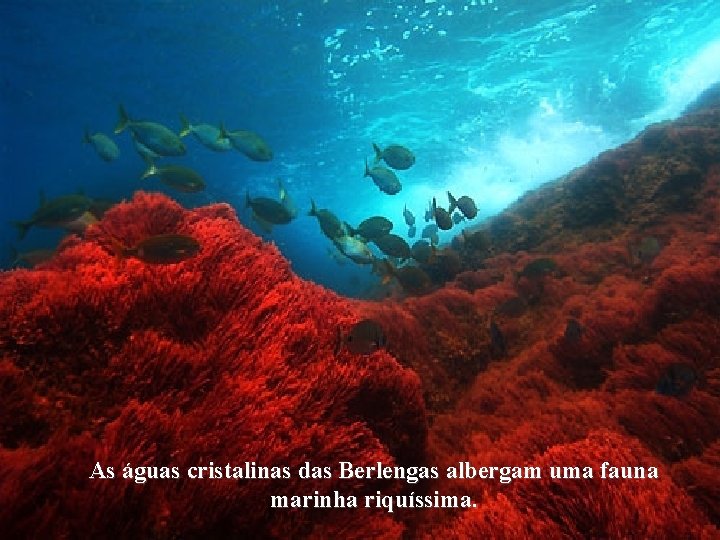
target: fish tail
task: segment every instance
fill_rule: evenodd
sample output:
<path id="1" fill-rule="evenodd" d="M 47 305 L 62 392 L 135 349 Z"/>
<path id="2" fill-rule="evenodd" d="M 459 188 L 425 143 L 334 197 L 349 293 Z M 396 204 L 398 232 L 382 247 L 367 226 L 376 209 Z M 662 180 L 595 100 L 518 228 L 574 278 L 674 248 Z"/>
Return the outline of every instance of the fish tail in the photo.
<path id="1" fill-rule="evenodd" d="M 334 355 L 336 356 L 340 351 L 341 350 L 344 339 L 344 335 L 341 327 L 339 326 L 338 325 L 334 346 Z"/>
<path id="2" fill-rule="evenodd" d="M 456 207 L 457 209 L 457 201 L 452 195 L 450 191 L 447 191 L 448 198 L 450 206 L 448 212 L 450 214 L 452 214 L 455 209 Z"/>
<path id="3" fill-rule="evenodd" d="M 218 141 L 222 140 L 230 138 L 229 137 L 229 135 L 227 131 L 223 122 L 221 122 L 220 125 L 220 131 L 217 139 Z"/>
<path id="4" fill-rule="evenodd" d="M 382 159 L 383 152 L 381 148 L 375 143 L 372 143 L 373 148 L 375 153 L 376 158 L 375 156 L 376 163 L 379 163 Z"/>
<path id="5" fill-rule="evenodd" d="M 10 268 L 14 268 L 20 265 L 21 260 L 20 257 L 18 250 L 13 246 L 9 246 L 10 257 L 11 259 Z"/>
<path id="6" fill-rule="evenodd" d="M 32 222 L 13 221 L 12 224 L 18 230 L 18 234 L 19 240 L 22 240 L 25 236 L 32 225 Z"/>
<path id="7" fill-rule="evenodd" d="M 311 208 L 309 212 L 308 213 L 309 216 L 317 216 L 317 209 L 315 203 L 313 199 L 311 199 Z"/>
<path id="8" fill-rule="evenodd" d="M 111 235 L 109 235 L 113 252 L 118 263 L 128 256 L 129 251 L 118 239 Z"/>
<path id="9" fill-rule="evenodd" d="M 343 222 L 347 232 L 348 237 L 349 236 L 357 236 L 358 234 L 358 230 L 353 228 L 349 223 L 345 222 Z"/>
<path id="10" fill-rule="evenodd" d="M 122 104 L 119 104 L 118 109 L 119 119 L 117 124 L 114 129 L 114 133 L 118 134 L 122 132 L 130 123 L 130 119 L 127 114 Z"/>
<path id="11" fill-rule="evenodd" d="M 185 116 L 184 114 L 180 113 L 181 129 L 179 133 L 179 137 L 184 137 L 191 133 L 191 126 L 188 120 Z"/>
<path id="12" fill-rule="evenodd" d="M 385 258 L 378 261 L 376 258 L 373 264 L 373 270 L 377 271 L 378 275 L 382 276 L 381 281 L 383 285 L 388 284 L 396 274 L 395 268 L 389 259 Z"/>
<path id="13" fill-rule="evenodd" d="M 148 165 L 148 167 L 143 173 L 141 176 L 141 180 L 143 180 L 149 177 L 158 173 L 158 169 L 151 159 L 147 157 L 143 157 Z"/>
<path id="14" fill-rule="evenodd" d="M 365 159 L 365 170 L 364 177 L 366 177 L 370 176 L 370 170 L 367 159 Z"/>

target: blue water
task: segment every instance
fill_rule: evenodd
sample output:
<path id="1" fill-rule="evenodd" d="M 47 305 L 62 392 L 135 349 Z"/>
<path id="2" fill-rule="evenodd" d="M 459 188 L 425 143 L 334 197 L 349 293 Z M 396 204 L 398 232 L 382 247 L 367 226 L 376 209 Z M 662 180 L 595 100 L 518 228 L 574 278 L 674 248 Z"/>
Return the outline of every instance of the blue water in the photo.
<path id="1" fill-rule="evenodd" d="M 251 129 L 263 135 L 275 150 L 273 162 L 255 163 L 236 152 L 216 154 L 190 139 L 188 156 L 171 161 L 191 165 L 206 177 L 208 192 L 177 197 L 188 207 L 221 200 L 234 204 L 243 223 L 252 223 L 243 207 L 245 193 L 276 196 L 275 178 L 281 176 L 303 213 L 293 224 L 276 228 L 272 237 L 300 274 L 346 294 L 361 295 L 377 281 L 366 267 L 338 263 L 326 253 L 331 244 L 320 232 L 316 220 L 305 215 L 311 197 L 352 224 L 377 213 L 393 219 L 396 231 L 406 233 L 401 210 L 406 203 L 422 224 L 422 212 L 432 195 L 446 205 L 446 190 L 475 197 L 481 212 L 476 222 L 503 209 L 521 194 L 578 166 L 604 150 L 626 141 L 649 123 L 675 117 L 705 88 L 720 78 L 720 1 L 668 1 L 602 0 L 594 2 L 502 0 L 424 1 L 307 0 L 301 1 L 141 1 L 73 2 L 5 1 L 0 3 L 0 183 L 0 258 L 8 263 L 8 245 L 25 251 L 58 240 L 60 232 L 35 230 L 20 244 L 8 220 L 27 218 L 36 207 L 40 188 L 50 197 L 82 189 L 90 196 L 128 197 L 138 188 L 162 189 L 157 182 L 137 180 L 144 168 L 126 133 L 117 137 L 122 156 L 114 163 L 104 163 L 81 139 L 85 128 L 112 133 L 120 101 L 133 117 L 155 120 L 178 130 L 181 111 L 194 122 L 224 122 L 232 129 Z M 416 152 L 417 164 L 400 174 L 403 191 L 395 196 L 383 195 L 363 173 L 365 157 L 371 157 L 371 143 L 402 143 Z"/>

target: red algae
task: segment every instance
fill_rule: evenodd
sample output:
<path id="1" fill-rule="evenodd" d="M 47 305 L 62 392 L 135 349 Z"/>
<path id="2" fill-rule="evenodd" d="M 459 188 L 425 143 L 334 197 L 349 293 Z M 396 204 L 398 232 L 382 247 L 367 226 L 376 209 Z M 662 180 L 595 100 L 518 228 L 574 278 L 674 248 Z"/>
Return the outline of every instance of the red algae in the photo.
<path id="1" fill-rule="evenodd" d="M 187 211 L 163 195 L 138 193 L 132 201 L 114 207 L 82 240 L 67 240 L 56 257 L 39 270 L 10 272 L 0 276 L 0 327 L 2 404 L 0 490 L 0 521 L 9 535 L 72 536 L 164 537 L 206 535 L 293 536 L 349 530 L 368 536 L 380 529 L 397 538 L 405 527 L 388 516 L 369 511 L 344 515 L 342 511 L 270 510 L 269 495 L 340 491 L 361 493 L 375 488 L 374 482 L 284 479 L 202 482 L 184 478 L 136 484 L 126 480 L 88 479 L 97 463 L 115 467 L 119 476 L 122 466 L 175 466 L 181 470 L 213 461 L 288 467 L 295 472 L 306 460 L 330 466 L 344 460 L 360 465 L 378 462 L 406 464 L 423 460 L 426 426 L 418 377 L 382 351 L 361 359 L 344 351 L 334 354 L 337 329 L 358 319 L 346 300 L 295 277 L 278 251 L 242 227 L 227 204 Z M 112 240 L 131 245 L 147 236 L 171 232 L 191 235 L 201 243 L 201 253 L 178 264 L 148 266 L 135 259 L 115 260 Z M 400 486 L 383 481 L 382 488 L 391 492 Z"/>
<path id="2" fill-rule="evenodd" d="M 649 128 L 635 140 L 529 195 L 466 240 L 454 278 L 426 295 L 375 302 L 350 301 L 296 277 L 278 251 L 239 225 L 231 207 L 220 204 L 188 211 L 162 195 L 142 193 L 110 210 L 84 237 L 65 240 L 55 257 L 34 271 L 20 270 L 0 275 L 0 522 L 9 536 L 185 537 L 402 538 L 720 538 L 720 210 L 717 109 L 701 109 L 678 121 Z M 412 487 L 399 480 L 281 479 L 226 481 L 157 480 L 145 482 L 87 480 L 96 463 L 194 467 L 211 461 L 299 467 L 305 462 L 437 466 L 440 476 Z M 403 494 L 411 491 L 471 497 L 472 508 L 383 510 L 322 508 L 270 509 L 269 495 L 341 492 L 354 495 Z M 133 245 L 150 234 L 188 234 L 201 242 L 200 254 L 178 264 L 151 267 L 135 259 L 116 260 L 112 241 Z M 380 323 L 387 334 L 387 348 L 364 357 L 338 347 L 338 334 L 366 316 Z M 542 478 L 499 480 L 446 478 L 446 468 L 458 465 L 540 467 Z M 602 479 L 604 465 L 658 470 L 658 478 Z M 591 468 L 592 478 L 553 479 L 551 467 Z M 505 355 L 495 354 L 500 334 Z M 680 377 L 680 385 L 667 384 L 667 377 Z"/>

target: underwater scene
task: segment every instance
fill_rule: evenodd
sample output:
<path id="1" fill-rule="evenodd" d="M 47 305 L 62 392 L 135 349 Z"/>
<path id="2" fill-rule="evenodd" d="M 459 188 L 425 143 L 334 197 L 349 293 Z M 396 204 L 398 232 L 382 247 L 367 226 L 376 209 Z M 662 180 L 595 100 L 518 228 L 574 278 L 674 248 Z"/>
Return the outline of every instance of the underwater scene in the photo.
<path id="1" fill-rule="evenodd" d="M 714 539 L 720 536 L 720 5 L 714 0 L 536 0 L 309 0 L 62 2 L 5 0 L 0 2 L 0 533 L 7 538 L 290 538 Z"/>

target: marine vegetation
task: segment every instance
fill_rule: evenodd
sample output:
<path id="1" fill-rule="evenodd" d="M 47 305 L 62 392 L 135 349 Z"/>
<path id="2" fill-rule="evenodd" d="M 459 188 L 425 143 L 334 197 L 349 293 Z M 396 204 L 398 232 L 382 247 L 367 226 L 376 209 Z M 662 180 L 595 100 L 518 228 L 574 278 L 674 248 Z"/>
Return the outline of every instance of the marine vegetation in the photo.
<path id="1" fill-rule="evenodd" d="M 107 210 L 96 224 L 64 239 L 51 257 L 34 268 L 0 273 L 0 518 L 4 537 L 181 538 L 496 538 L 718 538 L 720 531 L 720 354 L 720 103 L 717 90 L 678 120 L 651 127 L 629 143 L 523 197 L 508 210 L 460 236 L 454 248 L 434 245 L 438 229 L 454 222 L 433 199 L 431 224 L 412 248 L 389 238 L 387 258 L 369 263 L 392 294 L 382 301 L 350 300 L 295 275 L 277 248 L 243 227 L 231 206 L 221 203 L 187 209 L 165 195 L 141 192 Z M 360 470 L 388 467 L 535 466 L 546 472 L 533 480 L 429 477 L 413 484 L 397 479 L 280 476 L 199 481 L 188 478 L 146 481 L 145 464 L 170 464 L 184 471 L 212 459 L 225 472 L 225 465 L 261 465 L 296 471 L 310 462 L 330 467 L 347 460 Z M 268 507 L 269 498 L 318 491 L 408 497 L 413 493 L 461 493 L 474 504 L 451 511 L 386 511 L 381 508 L 295 508 L 278 518 Z M 311 203 L 310 213 L 332 245 L 365 264 L 368 242 L 333 212 Z M 63 226 L 88 211 L 91 202 L 78 195 L 46 202 L 20 227 Z M 246 203 L 259 219 L 280 222 L 292 219 L 287 199 L 249 198 Z M 146 144 L 162 139 L 162 129 L 124 116 L 122 123 Z M 141 471 L 132 479 L 106 481 L 98 463 Z M 553 468 L 579 465 L 595 474 L 558 480 L 546 473 Z M 657 479 L 629 479 L 628 472 L 658 470 Z M 390 257 L 414 259 L 400 266 Z M 389 229 L 372 241 L 388 240 Z"/>

